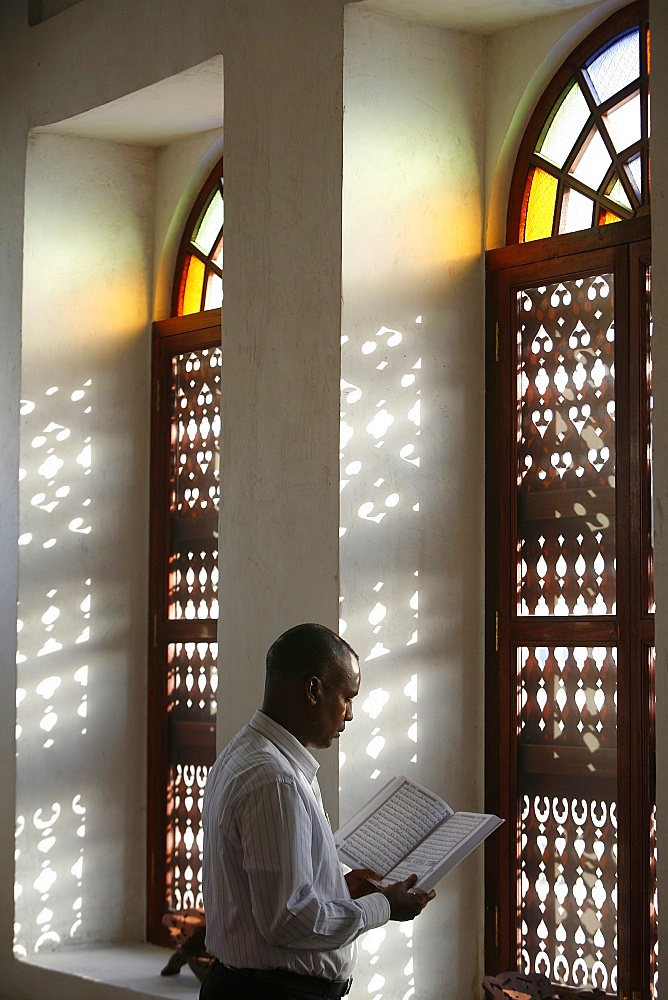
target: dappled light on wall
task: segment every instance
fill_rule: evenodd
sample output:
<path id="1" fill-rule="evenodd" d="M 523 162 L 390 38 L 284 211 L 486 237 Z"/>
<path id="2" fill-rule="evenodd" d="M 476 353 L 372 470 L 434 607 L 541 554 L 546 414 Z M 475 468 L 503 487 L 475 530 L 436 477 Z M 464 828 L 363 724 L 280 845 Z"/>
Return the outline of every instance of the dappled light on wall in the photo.
<path id="1" fill-rule="evenodd" d="M 340 763 L 346 810 L 351 814 L 396 774 L 410 774 L 419 757 L 419 674 L 415 666 L 419 637 L 421 478 L 421 392 L 422 360 L 420 345 L 425 332 L 419 315 L 402 329 L 382 325 L 342 339 L 341 421 L 340 426 L 340 558 L 341 566 L 340 631 L 359 653 L 362 671 L 362 693 L 354 707 L 356 720 L 341 740 Z M 355 979 L 366 980 L 361 988 L 373 1000 L 388 998 L 387 984 L 405 983 L 405 998 L 415 994 L 412 959 L 412 922 L 377 929 L 365 935 L 359 948 L 368 961 L 359 965 Z"/>
<path id="2" fill-rule="evenodd" d="M 70 388 L 52 384 L 41 399 L 21 400 L 23 447 L 20 474 L 21 503 L 20 564 L 17 652 L 17 800 L 15 874 L 15 955 L 22 957 L 80 939 L 83 914 L 87 804 L 78 784 L 73 761 L 87 752 L 88 654 L 93 583 L 81 557 L 82 540 L 93 531 L 89 483 L 92 466 L 91 438 L 87 432 L 91 410 L 91 380 Z"/>

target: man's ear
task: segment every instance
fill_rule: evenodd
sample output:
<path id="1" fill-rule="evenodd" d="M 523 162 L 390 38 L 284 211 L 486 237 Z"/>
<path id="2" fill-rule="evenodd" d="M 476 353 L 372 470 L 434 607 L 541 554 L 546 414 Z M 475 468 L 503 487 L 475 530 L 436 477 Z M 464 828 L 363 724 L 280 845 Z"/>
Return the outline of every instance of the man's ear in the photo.
<path id="1" fill-rule="evenodd" d="M 314 705 L 320 701 L 322 694 L 322 681 L 316 675 L 309 677 L 306 683 L 306 692 L 308 701 Z"/>

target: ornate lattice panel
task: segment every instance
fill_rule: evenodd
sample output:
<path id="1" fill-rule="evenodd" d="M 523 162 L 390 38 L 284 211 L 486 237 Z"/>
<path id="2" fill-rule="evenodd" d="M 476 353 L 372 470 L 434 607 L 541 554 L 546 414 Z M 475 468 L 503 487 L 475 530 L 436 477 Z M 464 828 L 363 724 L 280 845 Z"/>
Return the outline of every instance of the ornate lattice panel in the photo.
<path id="1" fill-rule="evenodd" d="M 168 712 L 172 720 L 204 721 L 210 723 L 215 716 L 217 708 L 217 642 L 181 642 L 173 643 L 168 646 Z"/>
<path id="2" fill-rule="evenodd" d="M 220 384 L 222 353 L 221 348 L 210 348 L 175 355 L 172 362 L 173 379 L 172 462 L 172 497 L 170 507 L 181 515 L 216 512 L 218 508 L 219 492 Z"/>
<path id="3" fill-rule="evenodd" d="M 202 800 L 209 768 L 205 766 L 192 764 L 176 764 L 171 767 L 167 802 L 168 824 L 167 849 L 169 862 L 167 891 L 171 908 L 179 910 L 194 907 L 203 908 L 201 863 L 202 843 L 201 818 Z"/>
<path id="4" fill-rule="evenodd" d="M 615 751 L 617 740 L 617 706 L 616 702 L 617 664 L 616 649 L 607 647 L 523 647 L 518 654 L 520 701 L 520 747 L 535 746 L 550 747 L 552 752 L 559 752 L 559 748 L 577 748 L 588 756 L 582 759 L 587 770 L 600 769 L 603 751 Z"/>
<path id="5" fill-rule="evenodd" d="M 650 263 L 645 268 L 644 295 L 645 321 L 644 325 L 646 341 L 645 359 L 647 423 L 647 432 L 645 437 L 646 467 L 644 471 L 649 485 L 647 505 L 647 515 L 650 521 L 650 529 L 647 533 L 647 572 L 646 576 L 647 584 L 647 610 L 651 615 L 655 612 L 654 582 L 653 567 L 653 528 L 651 524 L 652 518 L 653 474 L 652 448 L 653 444 L 653 413 L 652 349 L 653 321 L 651 291 L 652 268 Z"/>
<path id="6" fill-rule="evenodd" d="M 658 999 L 659 951 L 658 928 L 659 917 L 657 863 L 658 859 L 656 814 L 656 780 L 655 775 L 652 781 L 652 803 L 649 832 L 650 838 L 649 848 L 650 874 L 649 882 L 650 888 L 650 912 L 649 917 L 650 939 L 650 994 L 653 1000 Z M 655 687 L 656 665 L 656 650 L 653 646 L 648 649 L 649 665 L 649 715 L 653 736 L 655 731 L 656 699 Z"/>
<path id="7" fill-rule="evenodd" d="M 215 719 L 217 707 L 217 644 L 214 640 L 218 615 L 218 545 L 220 402 L 221 352 L 220 346 L 176 353 L 172 357 L 171 411 L 170 546 L 168 562 L 167 611 L 171 640 L 166 647 L 166 671 L 169 769 L 166 793 L 166 899 L 168 908 L 201 907 L 201 799 L 208 769 L 215 756 Z"/>
<path id="8" fill-rule="evenodd" d="M 523 647 L 518 651 L 519 713 L 519 789 L 523 804 L 520 833 L 520 919 L 522 960 L 526 969 L 543 972 L 548 978 L 569 985 L 595 985 L 614 992 L 616 980 L 617 866 L 616 783 L 617 712 L 616 707 L 617 654 L 615 647 L 539 647 Z"/>
<path id="9" fill-rule="evenodd" d="M 599 274 L 523 289 L 517 295 L 518 388 L 518 613 L 522 615 L 608 615 L 616 612 L 615 542 L 615 348 L 613 274 Z"/>
<path id="10" fill-rule="evenodd" d="M 617 830 L 616 803 L 607 798 L 586 800 L 578 795 L 524 795 L 521 823 L 522 853 L 520 871 L 521 879 L 520 920 L 522 941 L 521 954 L 523 967 L 543 973 L 553 981 L 576 986 L 593 985 L 615 994 L 617 979 L 616 953 L 617 915 Z"/>

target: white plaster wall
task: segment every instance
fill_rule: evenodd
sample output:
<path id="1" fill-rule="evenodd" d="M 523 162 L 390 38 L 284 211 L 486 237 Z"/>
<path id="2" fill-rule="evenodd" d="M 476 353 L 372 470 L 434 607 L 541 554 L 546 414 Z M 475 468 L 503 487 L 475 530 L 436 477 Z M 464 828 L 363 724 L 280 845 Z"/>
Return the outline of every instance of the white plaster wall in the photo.
<path id="1" fill-rule="evenodd" d="M 339 340 L 340 336 L 343 11 L 340 4 L 287 0 L 279 8 L 246 0 L 227 7 L 224 23 L 226 42 L 234 58 L 225 60 L 225 181 L 226 203 L 222 463 L 220 548 L 221 574 L 219 649 L 219 744 L 226 742 L 262 701 L 265 650 L 283 630 L 302 621 L 318 621 L 331 627 L 337 625 Z M 337 813 L 335 753 L 328 753 L 323 773 L 323 794 L 334 822 Z"/>
<path id="2" fill-rule="evenodd" d="M 341 628 L 362 659 L 362 690 L 355 704 L 355 719 L 341 739 L 341 819 L 345 820 L 395 774 L 405 773 L 440 793 L 458 809 L 483 808 L 483 427 L 484 399 L 482 259 L 483 43 L 481 38 L 410 24 L 354 7 L 346 12 L 345 59 L 341 519 Z M 476 994 L 482 973 L 482 851 L 442 882 L 437 899 L 413 925 L 393 923 L 363 938 L 352 996 L 378 995 L 397 1000 L 413 989 L 420 1000 Z"/>
<path id="3" fill-rule="evenodd" d="M 141 936 L 144 923 L 143 850 L 145 802 L 148 441 L 150 275 L 153 221 L 153 150 L 40 134 L 29 140 L 25 201 L 22 384 L 18 674 L 17 807 L 17 947 L 24 955 L 60 944 Z M 137 878 L 137 889 L 128 895 L 126 881 Z"/>

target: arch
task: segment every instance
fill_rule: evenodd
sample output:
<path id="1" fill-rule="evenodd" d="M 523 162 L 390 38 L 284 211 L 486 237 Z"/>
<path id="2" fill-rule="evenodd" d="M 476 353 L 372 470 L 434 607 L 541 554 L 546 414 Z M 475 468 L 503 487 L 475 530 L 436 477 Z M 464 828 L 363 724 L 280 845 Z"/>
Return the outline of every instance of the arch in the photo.
<path id="1" fill-rule="evenodd" d="M 611 16 L 581 42 L 565 60 L 544 91 L 532 114 L 519 147 L 510 187 L 506 231 L 506 244 L 581 230 L 630 218 L 649 212 L 649 140 L 648 107 L 649 66 L 647 2 L 638 0 Z M 608 74 L 612 89 L 596 94 L 595 68 L 612 46 L 630 49 L 637 32 L 637 67 L 628 73 Z M 614 133 L 613 118 L 623 108 L 637 113 L 638 137 L 624 146 Z M 585 171 L 585 162 L 598 143 L 601 150 L 595 173 Z M 569 144 L 555 153 L 555 137 L 567 131 Z M 546 209 L 539 221 L 535 209 L 541 196 Z M 591 221 L 586 225 L 587 210 Z M 634 102 L 637 90 L 637 108 Z"/>
<path id="2" fill-rule="evenodd" d="M 223 293 L 223 236 L 224 214 L 223 185 L 223 158 L 221 157 L 211 171 L 202 187 L 185 224 L 176 260 L 172 293 L 172 315 L 186 315 L 222 306 Z"/>

